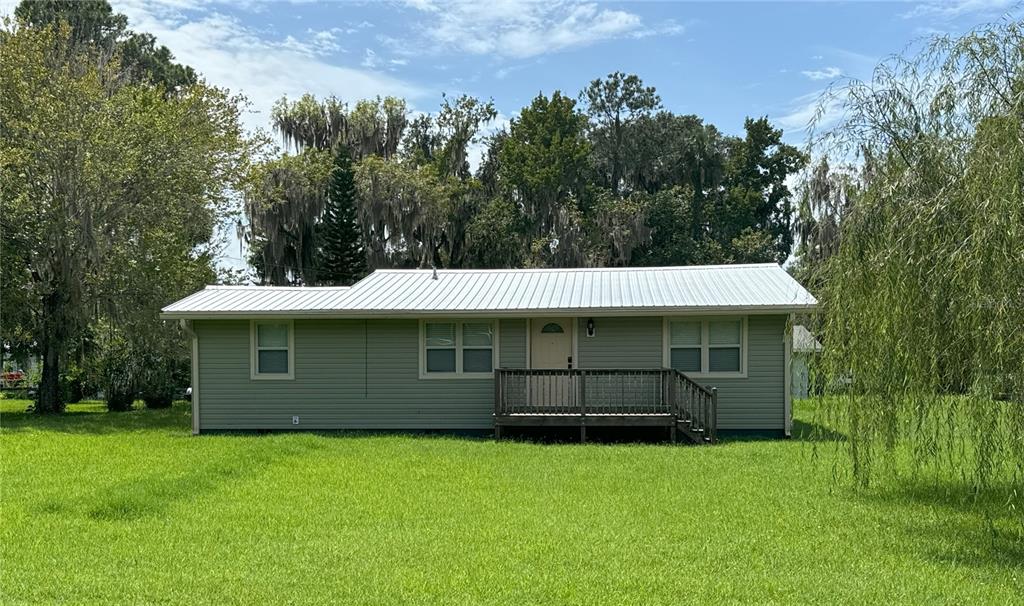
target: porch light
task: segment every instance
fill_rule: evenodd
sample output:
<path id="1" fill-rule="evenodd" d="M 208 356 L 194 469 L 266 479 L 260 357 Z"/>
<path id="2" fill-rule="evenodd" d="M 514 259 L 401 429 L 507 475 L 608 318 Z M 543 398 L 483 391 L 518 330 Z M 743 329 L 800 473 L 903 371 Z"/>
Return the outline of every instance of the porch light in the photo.
<path id="1" fill-rule="evenodd" d="M 586 337 L 595 337 L 595 323 L 593 318 L 589 318 L 586 325 Z"/>

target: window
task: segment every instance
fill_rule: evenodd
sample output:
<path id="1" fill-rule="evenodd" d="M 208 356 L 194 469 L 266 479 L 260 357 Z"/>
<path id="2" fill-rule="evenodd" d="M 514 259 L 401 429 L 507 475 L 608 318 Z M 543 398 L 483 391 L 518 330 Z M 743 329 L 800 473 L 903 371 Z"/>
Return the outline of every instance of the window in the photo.
<path id="1" fill-rule="evenodd" d="M 426 372 L 446 372 L 453 373 L 457 371 L 456 358 L 456 323 L 426 323 Z"/>
<path id="2" fill-rule="evenodd" d="M 737 317 L 700 319 L 694 318 L 666 320 L 666 341 L 665 364 L 689 374 L 708 376 L 746 376 L 745 357 L 745 338 L 746 318 Z"/>
<path id="3" fill-rule="evenodd" d="M 671 352 L 670 367 L 686 372 L 702 372 L 702 323 L 698 321 L 675 321 L 670 323 L 671 333 L 670 342 Z"/>
<path id="4" fill-rule="evenodd" d="M 561 325 L 557 323 L 548 323 L 543 326 L 540 333 L 565 333 Z"/>
<path id="5" fill-rule="evenodd" d="M 737 319 L 708 321 L 709 346 L 708 351 L 708 372 L 740 372 L 741 368 L 740 359 L 742 344 L 742 320 Z"/>
<path id="6" fill-rule="evenodd" d="M 421 370 L 421 378 L 450 377 L 478 377 L 491 374 L 495 366 L 495 353 L 496 344 L 495 323 L 491 321 L 424 321 L 421 333 L 423 346 Z"/>
<path id="7" fill-rule="evenodd" d="M 251 379 L 292 379 L 294 375 L 294 358 L 293 323 L 289 321 L 253 321 L 251 327 L 251 366 L 252 370 Z"/>

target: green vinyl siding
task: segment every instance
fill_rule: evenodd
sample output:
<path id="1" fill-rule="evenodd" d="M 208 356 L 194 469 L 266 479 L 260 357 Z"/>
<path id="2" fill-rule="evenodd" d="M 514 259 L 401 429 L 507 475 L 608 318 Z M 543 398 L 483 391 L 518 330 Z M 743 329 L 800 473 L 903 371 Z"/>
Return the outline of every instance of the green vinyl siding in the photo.
<path id="1" fill-rule="evenodd" d="M 784 352 L 783 339 L 787 316 L 750 315 L 748 321 L 747 378 L 702 378 L 697 380 L 704 386 L 719 388 L 719 429 L 738 429 L 783 430 L 785 425 Z M 663 317 L 595 317 L 595 337 L 586 337 L 586 318 L 580 318 L 578 324 L 578 363 L 580 368 L 659 368 L 663 366 Z"/>
<path id="2" fill-rule="evenodd" d="M 199 414 L 201 430 L 269 429 L 491 429 L 493 406 L 493 379 L 420 379 L 419 374 L 419 322 L 414 319 L 364 320 L 302 319 L 294 321 L 294 380 L 252 380 L 250 368 L 250 322 L 246 320 L 201 320 L 194 323 L 199 345 Z M 750 316 L 748 322 L 747 378 L 700 380 L 704 385 L 719 387 L 719 429 L 783 430 L 784 426 L 784 316 Z M 578 368 L 659 368 L 663 363 L 662 317 L 595 317 L 596 336 L 586 337 L 586 318 L 578 320 Z M 498 324 L 498 366 L 512 368 L 527 366 L 527 322 L 523 319 L 501 319 Z M 292 415 L 300 416 L 299 426 L 292 425 Z"/>
<path id="3" fill-rule="evenodd" d="M 662 368 L 662 317 L 648 316 L 646 317 L 593 317 L 595 330 L 593 338 L 586 336 L 587 318 L 580 318 L 578 322 L 578 368 Z"/>
<path id="4" fill-rule="evenodd" d="M 785 430 L 784 334 L 787 321 L 787 316 L 773 316 L 753 315 L 748 317 L 747 350 L 747 378 L 698 379 L 707 387 L 717 387 L 719 393 L 718 429 L 730 429 Z"/>
<path id="5" fill-rule="evenodd" d="M 250 375 L 250 322 L 243 321 L 197 321 L 194 326 L 199 339 L 199 405 L 201 430 L 242 429 L 488 429 L 492 426 L 493 384 L 492 379 L 419 379 L 419 337 L 417 320 L 295 320 L 294 380 L 251 380 Z M 299 426 L 292 425 L 292 415 L 300 416 Z"/>
<path id="6" fill-rule="evenodd" d="M 527 323 L 525 319 L 501 319 L 499 329 L 499 344 L 500 354 L 499 367 L 506 368 L 525 368 L 527 359 Z"/>

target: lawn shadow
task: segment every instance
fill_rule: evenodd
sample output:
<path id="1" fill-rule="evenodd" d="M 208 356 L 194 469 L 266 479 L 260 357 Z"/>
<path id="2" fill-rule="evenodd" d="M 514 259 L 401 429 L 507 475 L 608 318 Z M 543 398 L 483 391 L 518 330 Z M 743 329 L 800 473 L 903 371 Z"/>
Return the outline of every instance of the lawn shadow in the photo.
<path id="1" fill-rule="evenodd" d="M 907 525 L 909 533 L 926 538 L 929 547 L 923 555 L 931 561 L 948 565 L 997 566 L 1024 572 L 1024 517 L 1021 513 L 1020 495 L 1011 508 L 1012 494 L 1021 495 L 1020 488 L 1006 484 L 978 489 L 965 482 L 898 479 L 887 485 L 858 493 L 856 498 L 875 504 L 883 504 L 890 507 L 917 508 L 922 506 L 938 511 L 939 516 L 910 516 L 917 521 Z"/>
<path id="2" fill-rule="evenodd" d="M 794 419 L 792 429 L 792 439 L 804 442 L 829 442 L 846 441 L 848 436 L 818 423 L 798 419 Z"/>
<path id="3" fill-rule="evenodd" d="M 87 434 L 102 435 L 138 431 L 163 431 L 180 432 L 184 435 L 190 435 L 191 419 L 191 408 L 189 402 L 176 402 L 172 407 L 164 409 L 145 409 L 137 404 L 134 410 L 122 412 L 108 412 L 102 402 L 94 401 L 70 404 L 63 414 L 38 414 L 27 412 L 26 407 L 31 402 L 25 401 L 23 407 L 20 400 L 14 410 L 11 401 L 1 402 L 5 405 L 0 413 L 0 433 L 32 431 L 43 431 L 70 434 Z"/>
<path id="4" fill-rule="evenodd" d="M 56 514 L 77 513 L 98 521 L 126 522 L 164 514 L 177 503 L 192 500 L 203 494 L 213 492 L 228 482 L 239 481 L 255 476 L 268 467 L 322 448 L 313 441 L 275 443 L 271 446 L 256 440 L 248 447 L 240 450 L 232 449 L 229 454 L 218 459 L 204 459 L 200 462 L 190 461 L 186 471 L 174 475 L 164 470 L 121 481 L 86 498 L 73 501 L 51 499 L 38 503 L 34 508 L 36 512 Z"/>

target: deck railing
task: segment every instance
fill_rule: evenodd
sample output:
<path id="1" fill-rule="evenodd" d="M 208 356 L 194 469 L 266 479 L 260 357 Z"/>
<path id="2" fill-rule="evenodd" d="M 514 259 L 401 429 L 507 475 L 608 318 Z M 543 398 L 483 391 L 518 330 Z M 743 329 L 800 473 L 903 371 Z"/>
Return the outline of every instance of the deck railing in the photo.
<path id="1" fill-rule="evenodd" d="M 713 443 L 717 441 L 717 409 L 718 401 L 717 388 L 707 388 L 701 385 L 680 371 L 672 369 L 668 371 L 672 376 L 669 388 L 670 392 L 669 397 L 676 415 L 678 422 L 689 426 L 689 430 L 702 437 L 708 442 Z"/>
<path id="2" fill-rule="evenodd" d="M 713 443 L 717 437 L 717 390 L 705 388 L 678 370 L 661 368 L 633 369 L 515 369 L 501 368 L 495 372 L 495 417 L 554 416 L 577 416 L 583 419 L 588 416 L 672 416 L 683 431 Z"/>

